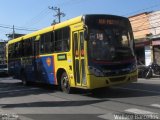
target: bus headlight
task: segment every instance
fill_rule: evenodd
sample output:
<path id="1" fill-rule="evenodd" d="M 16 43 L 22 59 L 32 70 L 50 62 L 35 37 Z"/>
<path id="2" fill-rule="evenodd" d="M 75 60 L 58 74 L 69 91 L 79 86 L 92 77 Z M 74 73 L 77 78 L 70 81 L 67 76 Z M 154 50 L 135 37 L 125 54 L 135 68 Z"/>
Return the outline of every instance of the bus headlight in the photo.
<path id="1" fill-rule="evenodd" d="M 136 71 L 137 65 L 136 64 L 132 64 L 130 68 L 130 72 L 134 71 L 135 69 Z"/>
<path id="2" fill-rule="evenodd" d="M 104 73 L 100 70 L 94 67 L 90 66 L 88 67 L 90 74 L 94 74 L 92 75 L 103 77 L 104 75 Z"/>

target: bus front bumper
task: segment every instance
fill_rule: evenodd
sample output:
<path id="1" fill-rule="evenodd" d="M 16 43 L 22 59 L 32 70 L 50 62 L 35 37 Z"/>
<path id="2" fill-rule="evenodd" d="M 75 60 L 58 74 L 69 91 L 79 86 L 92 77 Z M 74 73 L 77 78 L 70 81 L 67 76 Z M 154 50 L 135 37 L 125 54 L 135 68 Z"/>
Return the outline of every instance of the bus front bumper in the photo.
<path id="1" fill-rule="evenodd" d="M 137 71 L 135 71 L 129 74 L 120 76 L 106 77 L 97 77 L 93 75 L 88 75 L 88 77 L 90 80 L 89 84 L 88 89 L 93 89 L 105 87 L 109 87 L 111 86 L 125 84 L 129 83 L 136 82 L 138 78 L 137 73 Z"/>

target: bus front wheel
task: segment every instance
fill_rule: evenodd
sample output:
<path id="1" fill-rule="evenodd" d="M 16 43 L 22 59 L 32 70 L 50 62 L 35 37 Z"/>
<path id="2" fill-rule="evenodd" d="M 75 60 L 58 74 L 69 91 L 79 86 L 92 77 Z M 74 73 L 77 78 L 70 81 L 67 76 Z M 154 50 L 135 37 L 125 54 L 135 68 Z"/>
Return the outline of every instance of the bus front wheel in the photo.
<path id="1" fill-rule="evenodd" d="M 66 72 L 63 72 L 61 78 L 61 88 L 63 92 L 70 94 L 71 92 L 71 90 L 68 77 Z"/>

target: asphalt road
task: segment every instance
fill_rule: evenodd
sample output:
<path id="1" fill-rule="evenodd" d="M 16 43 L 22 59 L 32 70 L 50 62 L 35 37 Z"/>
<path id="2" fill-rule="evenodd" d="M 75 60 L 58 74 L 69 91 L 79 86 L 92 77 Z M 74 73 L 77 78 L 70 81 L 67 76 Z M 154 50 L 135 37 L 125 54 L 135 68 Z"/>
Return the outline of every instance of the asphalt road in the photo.
<path id="1" fill-rule="evenodd" d="M 13 79 L 10 77 L 0 77 L 0 119 L 4 120 L 5 118 L 8 120 L 134 120 L 149 120 L 153 119 L 156 120 L 160 120 L 160 78 L 146 79 L 139 79 L 138 82 L 127 85 L 115 87 L 99 91 L 94 94 L 86 91 L 80 90 L 76 90 L 75 94 L 66 94 L 59 91 L 52 86 L 35 85 L 27 86 L 23 86 L 19 80 Z"/>

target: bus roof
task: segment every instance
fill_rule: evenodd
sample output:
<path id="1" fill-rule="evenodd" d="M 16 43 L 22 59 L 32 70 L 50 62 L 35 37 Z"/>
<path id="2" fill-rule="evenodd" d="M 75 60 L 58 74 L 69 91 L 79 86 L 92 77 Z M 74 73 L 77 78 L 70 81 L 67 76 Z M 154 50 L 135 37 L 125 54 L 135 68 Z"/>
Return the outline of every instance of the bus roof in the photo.
<path id="1" fill-rule="evenodd" d="M 52 31 L 66 26 L 75 24 L 76 23 L 82 22 L 83 21 L 84 23 L 85 18 L 87 18 L 91 16 L 93 17 L 94 16 L 103 16 L 112 17 L 124 19 L 128 19 L 127 18 L 120 16 L 105 14 L 88 14 L 86 15 L 82 15 L 71 19 L 57 24 L 50 26 L 34 32 L 33 33 L 27 34 L 18 38 L 10 40 L 9 42 L 8 40 L 8 45 L 13 43 L 18 42 L 24 39 L 24 40 L 32 37 L 35 37 L 44 33 Z"/>
<path id="2" fill-rule="evenodd" d="M 13 39 L 9 40 L 8 43 L 9 44 L 15 43 L 21 41 L 21 40 L 33 37 L 35 37 L 44 33 L 52 31 L 55 29 L 57 29 L 70 25 L 77 23 L 82 22 L 82 17 L 84 16 L 80 16 L 75 18 L 59 23 L 48 27 L 42 29 L 29 34 L 27 34 L 23 36 Z"/>

